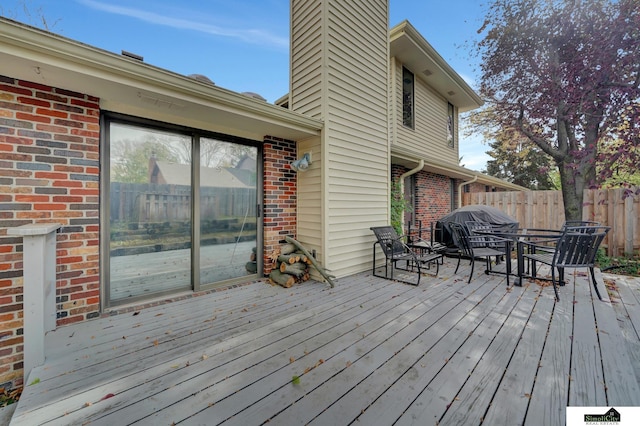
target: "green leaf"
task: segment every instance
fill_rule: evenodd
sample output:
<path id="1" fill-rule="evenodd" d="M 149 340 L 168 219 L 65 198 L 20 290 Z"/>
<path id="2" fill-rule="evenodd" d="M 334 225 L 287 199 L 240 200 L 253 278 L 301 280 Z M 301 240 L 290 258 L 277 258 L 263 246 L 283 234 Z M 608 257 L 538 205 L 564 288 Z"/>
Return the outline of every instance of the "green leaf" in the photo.
<path id="1" fill-rule="evenodd" d="M 29 386 L 37 384 L 41 381 L 40 380 L 39 378 L 35 378 L 29 385 Z"/>
<path id="2" fill-rule="evenodd" d="M 297 385 L 301 384 L 300 383 L 300 379 L 299 376 L 294 375 L 292 378 L 292 384 Z"/>

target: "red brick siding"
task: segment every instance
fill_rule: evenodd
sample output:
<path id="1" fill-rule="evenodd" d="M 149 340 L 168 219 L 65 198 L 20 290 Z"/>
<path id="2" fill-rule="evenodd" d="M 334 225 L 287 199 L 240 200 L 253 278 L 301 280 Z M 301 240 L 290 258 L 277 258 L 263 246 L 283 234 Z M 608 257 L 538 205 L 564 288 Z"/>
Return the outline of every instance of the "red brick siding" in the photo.
<path id="1" fill-rule="evenodd" d="M 429 229 L 431 222 L 435 222 L 442 217 L 451 211 L 451 203 L 453 195 L 451 189 L 451 179 L 446 176 L 423 171 L 415 174 L 416 200 L 415 202 L 416 206 L 415 219 L 421 221 L 423 228 Z"/>
<path id="2" fill-rule="evenodd" d="M 7 229 L 29 223 L 42 222 L 60 223 L 62 227 L 57 237 L 57 321 L 59 325 L 71 323 L 98 316 L 99 304 L 99 100 L 93 97 L 36 83 L 0 76 L 0 207 L 0 384 L 13 381 L 13 387 L 22 384 L 22 308 L 23 279 L 22 238 L 7 235 Z"/>
<path id="3" fill-rule="evenodd" d="M 272 268 L 272 262 L 269 256 L 284 242 L 284 236 L 290 236 L 295 238 L 297 226 L 297 177 L 295 172 L 290 168 L 289 164 L 296 159 L 297 151 L 295 142 L 267 136 L 264 141 L 264 212 L 264 272 L 267 276 Z"/>
<path id="4" fill-rule="evenodd" d="M 423 228 L 428 230 L 431 222 L 434 222 L 451 211 L 451 181 L 449 177 L 424 171 L 411 175 L 415 183 L 414 204 L 414 211 L 412 212 L 413 222 L 412 227 L 417 226 L 417 221 L 421 221 Z M 393 165 L 391 170 L 392 180 L 397 181 L 401 175 L 409 170 L 401 166 Z"/>

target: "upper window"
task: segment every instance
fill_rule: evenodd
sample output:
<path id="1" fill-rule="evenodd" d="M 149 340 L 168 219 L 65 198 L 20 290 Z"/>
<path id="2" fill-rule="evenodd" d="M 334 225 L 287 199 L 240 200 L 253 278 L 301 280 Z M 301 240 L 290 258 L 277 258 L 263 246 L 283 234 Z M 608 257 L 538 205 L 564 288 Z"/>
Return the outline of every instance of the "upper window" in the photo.
<path id="1" fill-rule="evenodd" d="M 448 103 L 448 108 L 447 131 L 447 142 L 450 147 L 455 147 L 455 134 L 456 136 L 455 129 L 455 111 L 454 106 L 450 103 Z"/>
<path id="2" fill-rule="evenodd" d="M 410 128 L 414 129 L 414 75 L 410 71 L 403 67 L 402 91 L 403 113 L 403 125 Z"/>

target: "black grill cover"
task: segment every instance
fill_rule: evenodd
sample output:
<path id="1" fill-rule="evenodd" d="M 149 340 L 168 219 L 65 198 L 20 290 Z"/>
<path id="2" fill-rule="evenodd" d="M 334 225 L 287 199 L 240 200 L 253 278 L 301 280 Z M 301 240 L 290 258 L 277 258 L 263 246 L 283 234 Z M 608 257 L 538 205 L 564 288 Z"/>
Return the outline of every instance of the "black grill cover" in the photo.
<path id="1" fill-rule="evenodd" d="M 455 245 L 451 235 L 449 224 L 453 222 L 465 225 L 465 221 L 478 221 L 487 222 L 493 225 L 498 225 L 504 227 L 518 228 L 519 224 L 517 221 L 500 210 L 494 207 L 483 205 L 468 205 L 455 210 L 438 220 L 436 224 L 435 240 L 451 247 Z"/>

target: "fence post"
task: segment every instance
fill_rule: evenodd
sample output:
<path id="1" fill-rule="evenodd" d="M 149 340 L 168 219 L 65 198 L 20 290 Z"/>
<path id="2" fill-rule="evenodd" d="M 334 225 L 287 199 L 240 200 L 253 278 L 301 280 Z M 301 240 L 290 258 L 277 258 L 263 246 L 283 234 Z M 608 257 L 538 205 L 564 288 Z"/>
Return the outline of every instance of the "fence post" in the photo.
<path id="1" fill-rule="evenodd" d="M 56 323 L 56 231 L 60 228 L 60 224 L 39 223 L 24 225 L 6 230 L 8 235 L 23 236 L 23 277 L 24 349 L 23 348 L 24 358 L 23 368 L 25 386 L 28 382 L 28 376 L 33 368 L 43 364 L 45 360 L 45 347 L 44 342 L 46 333 L 55 329 Z"/>

